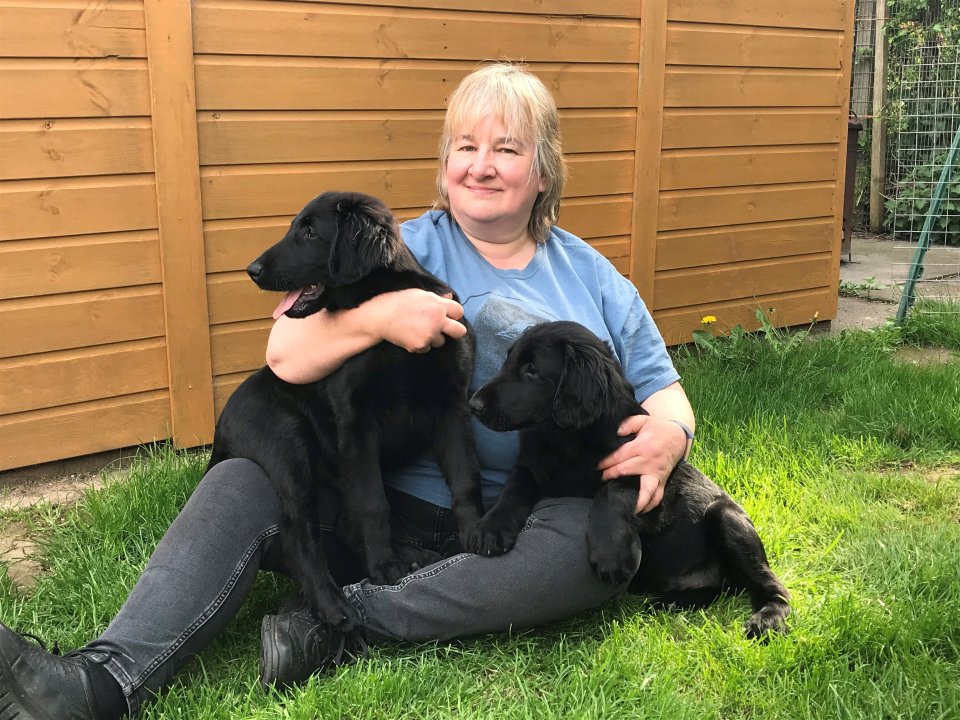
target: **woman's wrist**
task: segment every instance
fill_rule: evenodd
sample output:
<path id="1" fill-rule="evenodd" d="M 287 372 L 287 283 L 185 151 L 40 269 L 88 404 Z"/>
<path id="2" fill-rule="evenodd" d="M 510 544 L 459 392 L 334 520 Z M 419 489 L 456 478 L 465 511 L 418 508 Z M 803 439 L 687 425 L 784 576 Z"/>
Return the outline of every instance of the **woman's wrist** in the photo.
<path id="1" fill-rule="evenodd" d="M 684 422 L 675 418 L 669 418 L 669 421 L 677 425 L 684 432 L 685 440 L 684 451 L 680 460 L 686 461 L 689 456 L 694 438 L 694 431 Z"/>

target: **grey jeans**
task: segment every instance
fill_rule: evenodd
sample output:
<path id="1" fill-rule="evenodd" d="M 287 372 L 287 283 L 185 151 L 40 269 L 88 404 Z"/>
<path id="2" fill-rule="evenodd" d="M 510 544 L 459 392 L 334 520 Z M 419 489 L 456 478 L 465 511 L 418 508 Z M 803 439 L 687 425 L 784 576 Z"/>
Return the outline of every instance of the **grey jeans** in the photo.
<path id="1" fill-rule="evenodd" d="M 449 556 L 391 586 L 376 586 L 361 577 L 355 558 L 331 533 L 326 553 L 335 577 L 345 584 L 345 593 L 359 611 L 370 640 L 441 641 L 463 636 L 539 626 L 597 606 L 626 588 L 609 587 L 597 579 L 588 564 L 585 539 L 589 501 L 575 498 L 545 499 L 536 505 L 512 551 L 493 559 L 456 552 L 455 524 L 449 510 L 397 493 L 391 497 L 394 539 L 427 547 Z M 258 465 L 243 459 L 224 460 L 206 474 L 158 546 L 122 608 L 101 636 L 80 651 L 103 665 L 120 683 L 133 716 L 143 701 L 165 686 L 188 659 L 202 651 L 236 614 L 260 570 L 284 571 L 279 539 L 280 501 L 272 483 Z"/>

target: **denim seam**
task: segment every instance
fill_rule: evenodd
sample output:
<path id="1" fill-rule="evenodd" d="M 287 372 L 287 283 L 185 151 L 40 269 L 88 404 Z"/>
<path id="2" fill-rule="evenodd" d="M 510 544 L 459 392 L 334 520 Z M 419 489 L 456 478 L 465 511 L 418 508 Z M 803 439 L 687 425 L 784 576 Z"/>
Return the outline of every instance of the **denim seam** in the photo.
<path id="1" fill-rule="evenodd" d="M 163 652 L 152 660 L 139 675 L 131 679 L 131 693 L 128 697 L 128 703 L 131 707 L 131 713 L 137 712 L 139 704 L 139 699 L 134 703 L 135 693 L 141 689 L 149 676 L 176 652 L 217 610 L 232 590 L 240 576 L 246 568 L 250 559 L 266 539 L 279 533 L 279 526 L 274 526 L 260 533 L 237 564 L 233 574 L 227 581 L 219 594 L 190 626 L 182 632 L 178 638 Z"/>

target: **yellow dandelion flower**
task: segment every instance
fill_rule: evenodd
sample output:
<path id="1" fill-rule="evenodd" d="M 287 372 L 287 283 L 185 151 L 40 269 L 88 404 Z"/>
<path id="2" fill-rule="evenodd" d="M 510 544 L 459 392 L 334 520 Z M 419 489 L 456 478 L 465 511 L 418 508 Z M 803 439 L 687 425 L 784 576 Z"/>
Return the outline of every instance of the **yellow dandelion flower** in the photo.
<path id="1" fill-rule="evenodd" d="M 705 315 L 701 320 L 701 324 L 706 325 L 710 325 L 716 322 L 717 318 L 712 315 Z"/>

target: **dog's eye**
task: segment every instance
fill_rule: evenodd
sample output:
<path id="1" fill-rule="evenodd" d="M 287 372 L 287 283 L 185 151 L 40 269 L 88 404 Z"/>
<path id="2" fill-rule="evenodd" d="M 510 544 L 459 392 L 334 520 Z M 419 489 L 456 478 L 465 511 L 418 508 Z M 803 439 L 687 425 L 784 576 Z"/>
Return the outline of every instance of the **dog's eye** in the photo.
<path id="1" fill-rule="evenodd" d="M 311 225 L 303 225 L 302 230 L 303 236 L 307 239 L 314 239 L 316 236 L 314 229 Z"/>
<path id="2" fill-rule="evenodd" d="M 521 369 L 521 376 L 527 379 L 535 379 L 539 378 L 539 373 L 535 365 L 531 363 L 524 364 Z"/>

